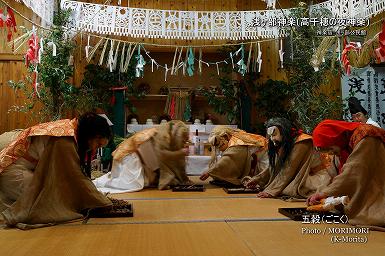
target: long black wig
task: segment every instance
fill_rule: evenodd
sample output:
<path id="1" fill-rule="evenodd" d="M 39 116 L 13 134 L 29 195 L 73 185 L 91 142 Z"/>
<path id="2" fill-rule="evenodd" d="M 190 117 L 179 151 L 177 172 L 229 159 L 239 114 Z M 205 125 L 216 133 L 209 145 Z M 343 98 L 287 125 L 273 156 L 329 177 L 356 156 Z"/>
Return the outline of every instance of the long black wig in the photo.
<path id="1" fill-rule="evenodd" d="M 82 115 L 78 118 L 78 124 L 76 133 L 78 148 L 78 153 L 80 160 L 80 164 L 83 171 L 88 177 L 91 177 L 91 150 L 89 149 L 88 140 L 96 138 L 105 138 L 110 140 L 112 136 L 111 130 L 105 118 L 91 112 L 89 112 Z"/>
<path id="2" fill-rule="evenodd" d="M 267 121 L 265 125 L 266 129 L 273 126 L 277 126 L 282 136 L 282 141 L 279 146 L 275 146 L 273 142 L 269 138 L 268 146 L 268 150 L 269 162 L 271 169 L 272 176 L 275 177 L 278 173 L 282 167 L 288 160 L 290 154 L 294 146 L 295 140 L 297 133 L 297 129 L 288 119 L 284 118 L 276 117 L 278 118 L 272 118 Z M 278 152 L 281 147 L 282 149 L 282 154 L 277 158 Z"/>

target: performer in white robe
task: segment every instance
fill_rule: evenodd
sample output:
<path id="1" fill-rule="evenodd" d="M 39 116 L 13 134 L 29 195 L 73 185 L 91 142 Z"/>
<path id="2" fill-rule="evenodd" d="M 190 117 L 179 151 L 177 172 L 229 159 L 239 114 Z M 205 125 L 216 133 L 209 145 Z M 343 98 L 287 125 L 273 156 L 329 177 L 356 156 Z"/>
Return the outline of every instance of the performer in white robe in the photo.
<path id="1" fill-rule="evenodd" d="M 167 189 L 171 185 L 185 184 L 190 183 L 185 171 L 185 157 L 189 150 L 185 148 L 188 137 L 188 128 L 182 121 L 171 121 L 156 128 L 148 129 L 139 132 L 122 142 L 113 153 L 113 163 L 111 172 L 94 180 L 94 183 L 98 189 L 103 192 L 118 193 L 138 191 L 146 187 L 157 187 L 160 189 Z"/>

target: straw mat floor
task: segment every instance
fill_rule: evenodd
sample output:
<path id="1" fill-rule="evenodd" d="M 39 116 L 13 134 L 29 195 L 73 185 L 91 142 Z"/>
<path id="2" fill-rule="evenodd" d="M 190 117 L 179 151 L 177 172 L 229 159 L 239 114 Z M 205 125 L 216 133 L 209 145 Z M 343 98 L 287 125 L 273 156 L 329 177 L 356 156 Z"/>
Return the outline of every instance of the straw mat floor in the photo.
<path id="1" fill-rule="evenodd" d="M 205 192 L 183 192 L 161 191 L 151 189 L 133 193 L 114 194 L 113 197 L 127 200 L 134 204 L 134 218 L 101 218 L 90 219 L 85 223 L 78 222 L 27 231 L 0 228 L 0 254 L 5 256 L 14 255 L 44 256 L 49 255 L 87 255 L 94 256 L 115 255 L 150 255 L 163 256 L 195 255 L 199 256 L 210 255 L 240 255 L 260 256 L 275 255 L 309 255 L 318 256 L 367 255 L 385 255 L 385 233 L 372 231 L 368 234 L 351 234 L 338 236 L 366 237 L 367 243 L 331 243 L 333 234 L 329 234 L 328 228 L 351 227 L 339 224 L 318 224 L 308 225 L 292 221 L 277 212 L 279 207 L 304 207 L 304 202 L 286 202 L 276 199 L 256 199 L 254 194 L 231 195 L 226 194 L 222 189 L 209 185 L 205 182 L 207 188 Z M 302 234 L 306 227 L 310 230 L 319 229 L 322 234 Z"/>

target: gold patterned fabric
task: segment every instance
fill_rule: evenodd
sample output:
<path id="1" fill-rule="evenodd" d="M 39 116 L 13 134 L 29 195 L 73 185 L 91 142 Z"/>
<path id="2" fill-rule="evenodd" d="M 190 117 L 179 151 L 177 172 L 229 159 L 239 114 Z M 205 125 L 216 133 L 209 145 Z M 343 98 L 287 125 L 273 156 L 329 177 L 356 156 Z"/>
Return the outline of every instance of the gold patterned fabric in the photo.
<path id="1" fill-rule="evenodd" d="M 229 142 L 229 147 L 238 146 L 254 146 L 258 148 L 257 152 L 267 148 L 268 140 L 264 137 L 259 135 L 247 133 L 243 131 L 238 131 L 240 132 L 234 132 Z"/>
<path id="2" fill-rule="evenodd" d="M 50 136 L 47 145 L 42 154 L 36 167 L 33 171 L 28 179 L 25 175 L 21 175 L 21 180 L 15 180 L 23 170 L 18 170 L 17 168 L 9 169 L 0 174 L 0 178 L 2 186 L 0 189 L 2 191 L 12 184 L 16 185 L 21 184 L 20 193 L 10 207 L 1 212 L 7 225 L 25 229 L 35 228 L 59 224 L 74 220 L 83 218 L 83 213 L 86 213 L 88 209 L 92 209 L 102 207 L 109 207 L 112 203 L 102 193 L 98 192 L 90 179 L 84 175 L 81 169 L 76 143 L 73 137 L 60 137 Z M 65 159 L 63 162 L 63 155 Z"/>
<path id="3" fill-rule="evenodd" d="M 147 141 L 151 138 L 156 134 L 157 130 L 156 128 L 149 128 L 151 129 L 146 129 L 136 133 L 132 136 L 120 143 L 116 150 L 112 153 L 115 162 L 116 161 L 121 161 L 125 156 L 129 154 L 137 151 L 140 145 Z"/>
<path id="4" fill-rule="evenodd" d="M 241 185 L 241 180 L 246 176 L 252 176 L 257 173 L 268 172 L 268 160 L 266 151 L 268 142 L 266 138 L 259 135 L 247 133 L 245 131 L 224 126 L 218 126 L 211 132 L 209 140 L 212 146 L 212 153 L 210 166 L 207 172 L 212 178 L 228 182 L 234 185 Z M 218 161 L 217 157 L 217 152 L 221 145 L 227 145 L 227 147 Z"/>
<path id="5" fill-rule="evenodd" d="M 77 119 L 65 119 L 57 121 L 39 124 L 31 127 L 24 130 L 18 135 L 16 139 L 0 152 L 0 173 L 9 166 L 17 161 L 21 157 L 25 157 L 31 142 L 30 138 L 33 136 L 47 136 L 60 137 L 64 136 L 75 137 L 75 132 L 77 125 Z"/>
<path id="6" fill-rule="evenodd" d="M 134 152 L 139 154 L 143 166 L 145 170 L 145 184 L 157 185 L 159 189 L 167 189 L 169 185 L 176 185 L 189 182 L 185 169 L 186 164 L 185 155 L 183 149 L 188 138 L 189 128 L 181 121 L 174 120 L 155 128 L 147 129 L 139 132 L 122 142 L 112 154 L 114 161 L 120 161 L 126 156 Z M 151 151 L 154 157 L 145 156 Z M 159 173 L 155 171 L 155 166 L 159 168 Z"/>

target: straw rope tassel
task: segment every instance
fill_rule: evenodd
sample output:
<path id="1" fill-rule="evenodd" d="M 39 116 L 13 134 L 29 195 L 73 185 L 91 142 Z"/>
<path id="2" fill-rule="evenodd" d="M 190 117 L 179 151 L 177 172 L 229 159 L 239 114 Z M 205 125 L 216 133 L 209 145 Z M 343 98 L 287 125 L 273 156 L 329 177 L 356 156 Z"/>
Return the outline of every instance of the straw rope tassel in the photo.
<path id="1" fill-rule="evenodd" d="M 109 40 L 106 40 L 106 41 L 103 48 L 102 52 L 100 56 L 99 62 L 99 66 L 101 66 L 103 63 L 105 52 L 106 51 Z"/>
<path id="2" fill-rule="evenodd" d="M 124 69 L 125 52 L 126 47 L 126 43 L 124 43 L 122 49 L 120 60 L 120 65 L 119 72 L 122 73 Z"/>
<path id="3" fill-rule="evenodd" d="M 175 72 L 176 76 L 178 73 L 178 71 L 181 66 L 180 63 L 181 65 L 181 58 L 183 51 L 184 48 L 182 46 L 180 49 L 179 55 L 177 61 L 177 66 Z M 183 67 L 183 62 L 182 65 Z"/>
<path id="4" fill-rule="evenodd" d="M 200 47 L 199 52 L 199 64 L 198 62 L 199 72 L 201 75 L 202 71 L 202 50 Z"/>
<path id="5" fill-rule="evenodd" d="M 91 50 L 89 53 L 89 55 L 87 59 L 87 62 L 90 62 L 96 51 L 103 42 L 104 39 L 102 39 L 104 38 L 100 39 L 97 43 Z"/>
<path id="6" fill-rule="evenodd" d="M 178 51 L 178 49 L 180 48 L 176 47 L 174 55 L 171 69 L 171 73 L 169 74 L 174 75 L 174 70 L 176 58 Z"/>
<path id="7" fill-rule="evenodd" d="M 123 72 L 126 72 L 128 68 L 129 64 L 129 60 L 132 46 L 132 44 L 130 43 L 127 50 L 126 55 L 125 63 L 124 65 Z"/>
<path id="8" fill-rule="evenodd" d="M 119 41 L 115 51 L 115 53 L 113 61 L 112 70 L 116 70 L 118 57 L 118 53 L 120 45 L 121 42 Z"/>

